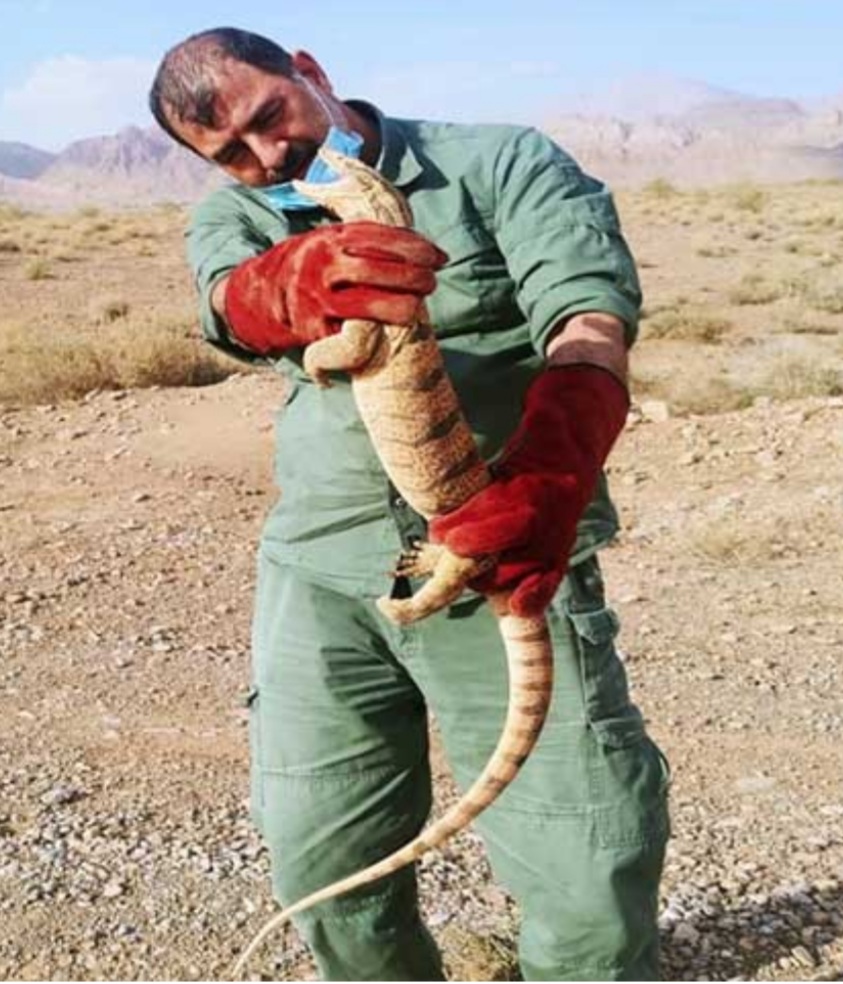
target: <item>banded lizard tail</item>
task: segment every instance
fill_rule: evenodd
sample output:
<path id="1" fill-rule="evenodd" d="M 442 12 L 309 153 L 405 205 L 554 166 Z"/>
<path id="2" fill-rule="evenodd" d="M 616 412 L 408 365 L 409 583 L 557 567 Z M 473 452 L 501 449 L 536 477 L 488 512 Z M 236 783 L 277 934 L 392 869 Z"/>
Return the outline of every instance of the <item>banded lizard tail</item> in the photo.
<path id="1" fill-rule="evenodd" d="M 311 344 L 305 352 L 305 369 L 319 384 L 330 385 L 329 372 L 349 372 L 355 401 L 385 470 L 402 497 L 426 519 L 454 510 L 491 481 L 489 470 L 480 456 L 445 368 L 435 335 L 424 309 L 415 325 L 408 327 L 347 320 L 338 334 Z M 552 688 L 552 649 L 545 618 L 522 618 L 509 614 L 506 595 L 496 594 L 488 599 L 498 619 L 509 671 L 509 707 L 499 742 L 480 776 L 458 801 L 415 839 L 380 861 L 303 898 L 274 916 L 257 934 L 234 965 L 235 977 L 269 934 L 295 914 L 398 870 L 449 839 L 488 807 L 514 779 L 536 743 L 548 710 Z M 296 182 L 297 187 L 343 221 L 372 220 L 393 225 L 411 226 L 412 215 L 404 197 L 377 172 L 361 162 L 324 149 L 319 153 L 341 179 L 327 184 L 312 185 Z M 495 557 L 461 558 L 442 547 L 427 544 L 405 554 L 397 572 L 430 577 L 411 599 L 378 599 L 378 607 L 388 617 L 399 623 L 414 621 L 443 608 L 459 596 L 469 580 L 495 561 Z"/>

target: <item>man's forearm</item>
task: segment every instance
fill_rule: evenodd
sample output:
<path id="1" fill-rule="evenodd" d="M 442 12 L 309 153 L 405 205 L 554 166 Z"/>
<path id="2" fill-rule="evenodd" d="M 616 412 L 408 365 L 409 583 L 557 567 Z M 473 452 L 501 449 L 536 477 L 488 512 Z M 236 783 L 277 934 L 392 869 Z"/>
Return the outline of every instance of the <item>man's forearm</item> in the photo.
<path id="1" fill-rule="evenodd" d="M 226 290 L 229 278 L 225 276 L 216 283 L 211 292 L 211 305 L 216 314 L 224 320 L 226 319 L 225 304 Z"/>
<path id="2" fill-rule="evenodd" d="M 547 365 L 560 366 L 581 363 L 588 363 L 608 369 L 626 386 L 628 375 L 628 352 L 625 340 L 625 327 L 622 321 L 614 315 L 596 312 L 588 312 L 575 315 L 559 326 L 552 335 L 547 347 Z"/>

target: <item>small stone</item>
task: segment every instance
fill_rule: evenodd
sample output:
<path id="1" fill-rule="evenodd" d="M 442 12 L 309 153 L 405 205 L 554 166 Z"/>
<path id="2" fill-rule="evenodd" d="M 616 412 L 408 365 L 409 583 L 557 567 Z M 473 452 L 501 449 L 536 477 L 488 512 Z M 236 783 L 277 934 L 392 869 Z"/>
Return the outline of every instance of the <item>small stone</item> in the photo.
<path id="1" fill-rule="evenodd" d="M 800 966 L 807 967 L 816 967 L 816 961 L 813 956 L 804 946 L 798 945 L 793 949 L 792 954 L 793 958 Z"/>
<path id="2" fill-rule="evenodd" d="M 736 780 L 733 785 L 736 791 L 743 794 L 755 794 L 769 791 L 777 784 L 777 780 L 773 777 L 767 776 L 747 776 Z"/>
<path id="3" fill-rule="evenodd" d="M 64 805 L 75 802 L 85 797 L 86 793 L 83 789 L 69 784 L 58 784 L 51 789 L 41 797 L 41 803 L 46 806 L 53 806 Z"/>
<path id="4" fill-rule="evenodd" d="M 649 400 L 640 403 L 640 409 L 643 419 L 655 423 L 660 423 L 668 421 L 671 415 L 669 406 L 665 401 Z"/>
<path id="5" fill-rule="evenodd" d="M 688 945 L 692 946 L 697 944 L 699 940 L 700 934 L 691 924 L 686 922 L 677 924 L 673 931 L 672 938 L 675 943 Z"/>

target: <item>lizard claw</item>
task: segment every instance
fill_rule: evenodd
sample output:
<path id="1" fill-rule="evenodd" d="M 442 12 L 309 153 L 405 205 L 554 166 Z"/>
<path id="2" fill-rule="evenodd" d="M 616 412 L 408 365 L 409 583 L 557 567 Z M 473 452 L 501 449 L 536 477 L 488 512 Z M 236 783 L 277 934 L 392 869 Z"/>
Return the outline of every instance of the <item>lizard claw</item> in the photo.
<path id="1" fill-rule="evenodd" d="M 403 550 L 399 556 L 393 575 L 414 578 L 429 576 L 435 568 L 436 564 L 442 553 L 443 547 L 419 539 L 415 539 L 408 547 Z"/>

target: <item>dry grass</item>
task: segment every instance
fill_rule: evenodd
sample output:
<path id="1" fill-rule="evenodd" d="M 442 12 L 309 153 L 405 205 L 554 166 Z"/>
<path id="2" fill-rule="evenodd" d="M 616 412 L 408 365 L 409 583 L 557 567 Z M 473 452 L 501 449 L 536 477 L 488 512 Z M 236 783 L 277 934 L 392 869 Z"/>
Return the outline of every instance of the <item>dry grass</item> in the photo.
<path id="1" fill-rule="evenodd" d="M 770 362 L 765 368 L 756 385 L 756 395 L 766 395 L 782 401 L 800 399 L 811 397 L 829 397 L 843 394 L 843 370 L 840 357 L 831 364 L 824 364 L 799 354 L 783 354 Z"/>
<path id="2" fill-rule="evenodd" d="M 93 298 L 89 304 L 89 311 L 92 321 L 97 324 L 110 324 L 116 321 L 127 317 L 130 310 L 130 305 L 127 299 L 114 296 L 102 296 Z"/>
<path id="3" fill-rule="evenodd" d="M 779 523 L 748 523 L 745 517 L 737 517 L 730 520 L 721 518 L 707 522 L 690 531 L 687 540 L 689 552 L 701 560 L 721 565 L 740 566 L 756 563 L 763 564 L 780 557 L 787 551 L 789 539 L 788 534 Z"/>
<path id="4" fill-rule="evenodd" d="M 49 279 L 54 276 L 50 263 L 44 257 L 38 257 L 26 263 L 25 274 L 26 279 L 33 281 L 39 281 Z"/>
<path id="5" fill-rule="evenodd" d="M 704 193 L 650 188 L 622 194 L 620 201 L 624 227 L 640 265 L 647 311 L 632 361 L 638 393 L 667 402 L 674 414 L 716 413 L 748 406 L 759 395 L 779 400 L 837 394 L 840 383 L 835 367 L 841 365 L 843 330 L 843 288 L 839 285 L 843 251 L 839 203 L 841 184 L 812 182 L 772 187 L 748 185 L 705 189 Z M 656 211 L 652 205 L 658 193 L 663 202 Z"/>
<path id="6" fill-rule="evenodd" d="M 783 285 L 770 282 L 763 275 L 752 273 L 744 276 L 738 284 L 729 291 L 728 297 L 731 303 L 736 305 L 755 304 L 769 304 L 784 296 L 786 289 Z"/>
<path id="7" fill-rule="evenodd" d="M 663 200 L 676 198 L 681 194 L 676 187 L 667 180 L 663 178 L 656 178 L 643 187 L 643 194 L 648 197 L 658 200 Z"/>
<path id="8" fill-rule="evenodd" d="M 750 185 L 687 190 L 658 179 L 643 188 L 617 195 L 624 228 L 639 264 L 647 307 L 632 362 L 637 395 L 665 400 L 674 414 L 713 413 L 745 407 L 760 395 L 782 400 L 839 393 L 843 334 L 843 218 L 839 206 L 841 183 L 818 182 L 772 187 Z M 105 386 L 182 385 L 215 379 L 244 366 L 221 357 L 198 340 L 194 294 L 182 251 L 186 211 L 174 205 L 121 214 L 88 207 L 66 215 L 40 214 L 0 205 L 0 288 L 5 304 L 2 315 L 13 323 L 0 324 L 0 399 L 14 403 L 69 397 Z"/>
<path id="9" fill-rule="evenodd" d="M 843 314 L 843 288 L 839 287 L 835 287 L 824 291 L 821 290 L 814 292 L 810 295 L 810 303 L 813 308 L 820 311 L 832 314 Z"/>
<path id="10" fill-rule="evenodd" d="M 57 326 L 26 327 L 7 324 L 0 333 L 0 362 L 4 366 L 0 382 L 0 402 L 10 404 L 50 403 L 80 397 L 93 390 L 118 389 L 153 386 L 189 386 L 204 385 L 224 379 L 236 367 L 198 340 L 194 326 L 154 323 L 106 326 L 94 337 L 78 338 L 61 331 Z"/>
<path id="11" fill-rule="evenodd" d="M 642 321 L 642 334 L 644 338 L 689 341 L 710 344 L 717 343 L 732 326 L 728 318 L 699 306 L 680 304 L 676 307 L 657 311 Z"/>
<path id="12" fill-rule="evenodd" d="M 243 369 L 243 365 L 227 359 L 202 341 L 196 321 L 194 292 L 183 255 L 183 232 L 187 214 L 181 208 L 155 208 L 141 212 L 109 213 L 91 206 L 66 215 L 27 213 L 0 205 L 0 240 L 17 246 L 0 251 L 0 290 L 7 301 L 0 322 L 0 402 L 9 404 L 48 403 L 77 398 L 93 390 L 153 386 L 194 386 L 215 382 Z"/>
<path id="13" fill-rule="evenodd" d="M 659 373 L 651 373 L 634 362 L 631 376 L 631 391 L 637 400 L 651 399 L 665 401 L 674 415 L 693 415 L 729 412 L 750 407 L 758 394 L 754 389 L 750 389 L 740 383 L 718 375 L 702 374 L 684 377 L 680 390 L 672 380 Z"/>
<path id="14" fill-rule="evenodd" d="M 776 514 L 768 511 L 731 513 L 707 517 L 688 526 L 685 538 L 688 552 L 701 562 L 719 566 L 763 566 L 776 561 L 802 557 L 807 547 L 813 547 L 826 540 L 829 525 L 837 522 L 837 508 L 815 503 L 809 512 L 790 511 Z"/>
<path id="15" fill-rule="evenodd" d="M 726 190 L 734 207 L 740 211 L 755 214 L 763 212 L 768 202 L 768 194 L 765 190 L 750 183 L 743 183 Z"/>

